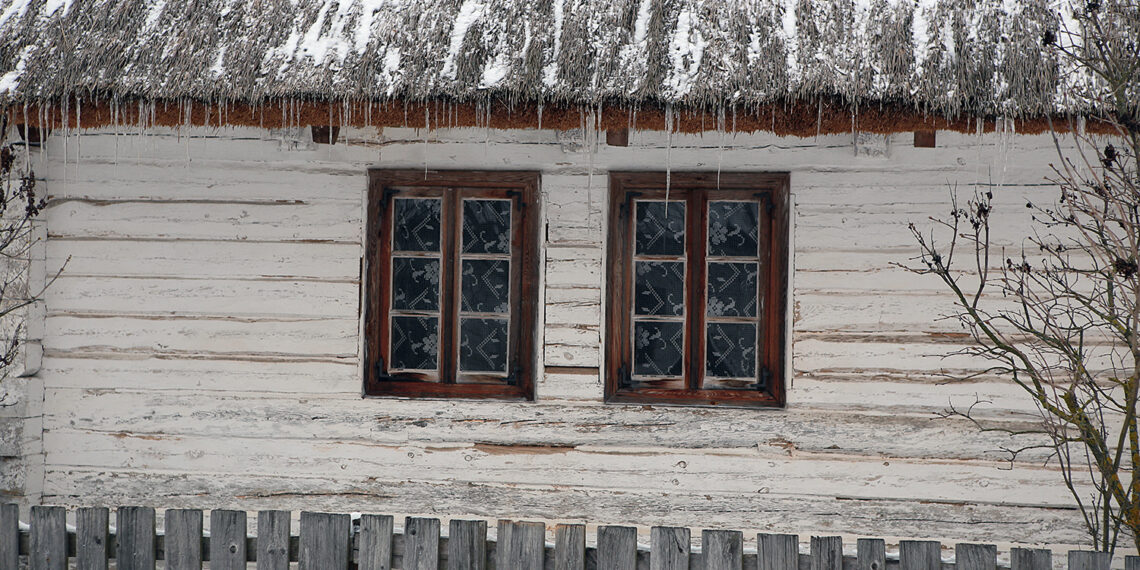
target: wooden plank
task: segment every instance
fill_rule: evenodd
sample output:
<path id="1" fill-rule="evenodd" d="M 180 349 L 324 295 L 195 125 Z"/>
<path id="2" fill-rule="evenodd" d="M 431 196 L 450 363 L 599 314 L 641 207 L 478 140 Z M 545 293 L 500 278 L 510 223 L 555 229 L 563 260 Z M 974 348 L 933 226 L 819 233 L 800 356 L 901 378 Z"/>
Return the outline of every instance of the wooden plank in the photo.
<path id="1" fill-rule="evenodd" d="M 350 556 L 351 520 L 349 515 L 311 512 L 302 512 L 300 520 L 300 541 L 299 564 L 300 570 L 347 570 Z"/>
<path id="2" fill-rule="evenodd" d="M 1112 553 L 1106 552 L 1084 551 L 1077 551 L 1073 550 L 1068 552 L 1068 570 L 1109 570 L 1112 559 Z"/>
<path id="3" fill-rule="evenodd" d="M 487 522 L 480 520 L 451 520 L 449 524 L 448 553 L 448 568 L 459 569 L 484 570 L 487 565 Z M 503 534 L 500 529 L 498 555 L 502 557 L 503 541 Z"/>
<path id="4" fill-rule="evenodd" d="M 1133 555 L 1125 556 L 1125 570 L 1140 570 L 1140 556 Z"/>
<path id="5" fill-rule="evenodd" d="M 498 522 L 498 536 L 496 550 L 496 568 L 542 568 L 544 557 L 545 524 L 538 522 L 518 522 L 502 520 Z"/>
<path id="6" fill-rule="evenodd" d="M 438 570 L 439 558 L 440 519 L 430 518 L 406 517 L 404 529 L 404 555 L 402 569 L 407 570 Z"/>
<path id="7" fill-rule="evenodd" d="M 656 526 L 651 528 L 650 570 L 689 570 L 691 539 L 690 529 L 683 527 L 670 527 Z"/>
<path id="8" fill-rule="evenodd" d="M 76 510 L 76 561 L 78 570 L 107 570 L 108 564 L 110 539 L 109 530 L 109 509 L 105 507 L 82 507 Z"/>
<path id="9" fill-rule="evenodd" d="M 66 510 L 62 507 L 36 505 L 31 507 L 29 566 L 30 570 L 67 570 L 67 533 L 65 525 Z"/>
<path id="10" fill-rule="evenodd" d="M 0 505 L 0 568 L 18 568 L 19 554 L 19 508 L 17 504 L 9 503 Z"/>
<path id="11" fill-rule="evenodd" d="M 597 532 L 597 570 L 627 570 L 636 568 L 636 544 L 637 532 L 635 527 L 623 526 L 599 526 Z"/>
<path id="12" fill-rule="evenodd" d="M 811 563 L 811 570 L 843 570 L 843 551 L 842 537 L 838 536 L 812 536 L 810 541 Z"/>
<path id="13" fill-rule="evenodd" d="M 757 534 L 758 552 L 758 570 L 799 570 L 798 535 L 776 534 Z"/>
<path id="14" fill-rule="evenodd" d="M 202 546 L 203 538 L 203 512 L 199 509 L 167 509 L 164 514 L 165 524 L 164 546 L 166 570 L 201 570 L 203 558 Z"/>
<path id="15" fill-rule="evenodd" d="M 210 517 L 210 570 L 244 570 L 246 566 L 246 546 L 247 524 L 245 511 L 223 510 L 212 510 Z"/>
<path id="16" fill-rule="evenodd" d="M 155 525 L 155 509 L 148 507 L 129 506 L 116 508 L 116 561 L 118 570 L 155 570 L 155 551 L 156 542 Z"/>
<path id="17" fill-rule="evenodd" d="M 291 515 L 290 511 L 270 510 L 268 511 L 258 511 L 257 522 L 258 533 L 257 538 L 257 570 L 289 570 L 289 550 Z"/>
<path id="18" fill-rule="evenodd" d="M 939 541 L 901 540 L 900 545 L 900 564 L 901 570 L 941 570 L 941 547 Z"/>
<path id="19" fill-rule="evenodd" d="M 885 570 L 886 566 L 886 554 L 885 541 L 881 539 L 870 539 L 864 538 L 857 540 L 857 547 L 856 570 Z"/>
<path id="20" fill-rule="evenodd" d="M 986 544 L 958 543 L 955 547 L 956 570 L 996 570 L 997 549 L 996 545 Z"/>
<path id="21" fill-rule="evenodd" d="M 702 530 L 702 556 L 705 570 L 741 570 L 743 561 L 743 535 L 741 531 L 723 530 Z"/>
<path id="22" fill-rule="evenodd" d="M 558 524 L 555 531 L 555 561 L 554 570 L 585 570 L 585 526 L 581 524 Z"/>
<path id="23" fill-rule="evenodd" d="M 1052 551 L 1048 549 L 1040 549 L 1016 548 L 1011 549 L 1010 555 L 1011 565 L 1011 570 L 1052 570 Z"/>
<path id="24" fill-rule="evenodd" d="M 389 515 L 378 515 L 369 514 L 361 516 L 360 525 L 358 564 L 359 570 L 392 570 L 393 536 L 394 518 Z"/>

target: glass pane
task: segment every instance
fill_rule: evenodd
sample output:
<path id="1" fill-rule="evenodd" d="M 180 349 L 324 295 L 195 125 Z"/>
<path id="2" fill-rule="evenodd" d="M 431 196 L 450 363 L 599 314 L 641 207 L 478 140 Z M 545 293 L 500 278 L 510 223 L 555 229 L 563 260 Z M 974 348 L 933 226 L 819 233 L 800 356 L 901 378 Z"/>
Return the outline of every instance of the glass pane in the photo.
<path id="1" fill-rule="evenodd" d="M 758 204 L 754 202 L 713 201 L 709 203 L 709 254 L 715 256 L 733 256 L 754 257 L 758 256 Z"/>
<path id="2" fill-rule="evenodd" d="M 393 257 L 392 262 L 392 309 L 397 310 L 413 310 L 434 311 L 439 309 L 440 263 L 438 259 L 422 258 L 407 258 Z"/>
<path id="3" fill-rule="evenodd" d="M 509 260 L 463 260 L 461 281 L 462 297 L 461 310 L 465 312 L 509 313 L 509 284 L 510 264 Z"/>
<path id="4" fill-rule="evenodd" d="M 392 321 L 392 332 L 390 356 L 390 369 L 436 370 L 438 366 L 438 317 L 419 317 L 393 316 Z"/>
<path id="5" fill-rule="evenodd" d="M 634 353 L 633 376 L 680 376 L 682 372 L 684 336 L 682 322 L 634 321 Z"/>
<path id="6" fill-rule="evenodd" d="M 756 342 L 756 325 L 751 323 L 708 323 L 706 342 L 706 372 L 709 376 L 731 378 L 755 378 Z"/>
<path id="7" fill-rule="evenodd" d="M 508 320 L 501 319 L 461 318 L 459 364 L 460 370 L 467 372 L 496 372 L 505 373 L 507 369 L 507 358 L 508 346 L 507 342 Z"/>
<path id="8" fill-rule="evenodd" d="M 684 314 L 685 268 L 684 262 L 647 261 L 637 261 L 635 281 L 635 315 L 664 315 L 679 316 Z"/>
<path id="9" fill-rule="evenodd" d="M 505 254 L 510 252 L 511 220 L 511 202 L 507 200 L 479 200 L 465 199 L 463 203 L 463 243 L 462 252 L 467 253 L 501 253 Z"/>
<path id="10" fill-rule="evenodd" d="M 756 316 L 757 298 L 758 263 L 722 263 L 710 262 L 708 266 L 708 291 L 707 316 L 752 317 Z"/>
<path id="11" fill-rule="evenodd" d="M 441 198 L 396 198 L 394 215 L 393 250 L 399 251 L 440 252 L 440 234 Z"/>
<path id="12" fill-rule="evenodd" d="M 683 255 L 685 251 L 685 203 L 680 201 L 636 201 L 636 220 L 635 253 L 639 255 Z"/>

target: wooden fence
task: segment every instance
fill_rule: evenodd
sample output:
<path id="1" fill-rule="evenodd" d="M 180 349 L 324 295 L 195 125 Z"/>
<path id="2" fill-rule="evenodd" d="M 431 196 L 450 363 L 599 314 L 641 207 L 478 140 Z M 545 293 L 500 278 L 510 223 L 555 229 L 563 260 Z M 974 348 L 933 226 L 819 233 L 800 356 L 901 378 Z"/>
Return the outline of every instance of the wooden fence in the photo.
<path id="1" fill-rule="evenodd" d="M 392 515 L 364 515 L 355 520 L 347 514 L 301 512 L 299 534 L 292 535 L 290 511 L 261 511 L 256 516 L 257 536 L 248 536 L 245 511 L 211 510 L 209 532 L 204 532 L 202 509 L 166 509 L 164 534 L 156 533 L 156 510 L 148 507 L 117 507 L 114 533 L 109 525 L 110 511 L 106 508 L 78 508 L 73 529 L 68 529 L 64 507 L 33 506 L 29 525 L 21 525 L 17 505 L 0 505 L 0 570 L 17 570 L 23 561 L 30 570 L 63 570 L 72 567 L 81 570 L 107 570 L 112 559 L 120 570 L 153 570 L 160 559 L 168 570 L 200 569 L 206 560 L 211 570 L 247 569 L 252 562 L 258 570 L 287 570 L 294 561 L 300 570 L 391 570 L 485 569 L 630 570 L 997 570 L 997 548 L 987 544 L 956 544 L 954 563 L 944 563 L 939 541 L 900 541 L 898 555 L 888 557 L 883 539 L 858 539 L 855 556 L 844 556 L 841 537 L 810 537 L 810 554 L 800 554 L 797 535 L 758 534 L 755 553 L 745 553 L 745 536 L 738 530 L 702 530 L 700 552 L 692 552 L 689 528 L 652 527 L 649 550 L 638 548 L 636 527 L 598 526 L 596 547 L 587 548 L 585 525 L 557 525 L 553 545 L 546 544 L 546 526 L 540 522 L 498 521 L 497 541 L 487 541 L 487 522 L 480 520 L 451 520 L 447 537 L 441 537 L 441 521 L 433 518 L 405 518 L 403 534 L 395 533 Z M 1010 554 L 1010 570 L 1053 570 L 1051 550 L 1013 548 Z M 1069 551 L 1067 570 L 1107 570 L 1112 560 L 1107 553 Z M 1125 570 L 1140 570 L 1140 556 L 1126 556 Z"/>

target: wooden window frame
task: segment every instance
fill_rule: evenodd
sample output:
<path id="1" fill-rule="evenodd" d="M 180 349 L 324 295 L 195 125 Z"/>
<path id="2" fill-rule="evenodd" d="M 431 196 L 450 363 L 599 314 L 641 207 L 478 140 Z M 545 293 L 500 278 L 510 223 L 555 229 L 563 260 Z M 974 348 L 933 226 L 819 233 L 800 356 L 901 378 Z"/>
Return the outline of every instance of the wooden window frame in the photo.
<path id="1" fill-rule="evenodd" d="M 536 344 L 539 302 L 540 192 L 540 173 L 531 171 L 430 170 L 380 169 L 369 169 L 369 181 L 365 249 L 367 284 L 365 290 L 364 396 L 386 396 L 428 398 L 479 398 L 533 400 L 538 352 Z M 457 383 L 458 373 L 460 255 L 462 199 L 471 197 L 504 198 L 512 200 L 512 222 L 510 287 L 519 291 L 510 295 L 510 319 L 508 338 L 508 376 L 502 383 Z M 390 316 L 393 200 L 398 196 L 440 196 L 444 201 L 441 216 L 441 280 L 452 285 L 442 287 L 440 307 L 440 371 L 438 380 L 411 373 L 389 374 L 385 364 L 390 361 Z M 464 373 L 465 378 L 476 378 L 477 374 Z"/>
<path id="2" fill-rule="evenodd" d="M 752 407 L 783 407 L 786 402 L 785 377 L 788 369 L 787 322 L 790 227 L 789 217 L 790 177 L 788 173 L 646 172 L 611 172 L 609 215 L 605 360 L 605 398 L 607 402 Z M 745 196 L 759 196 L 764 192 L 770 195 L 772 207 L 768 239 L 760 245 L 760 256 L 767 255 L 769 266 L 764 292 L 764 315 L 758 317 L 761 339 L 756 368 L 757 377 L 768 374 L 767 389 L 701 389 L 705 370 L 705 309 L 707 301 L 707 275 L 706 252 L 708 205 L 710 199 L 733 200 Z M 667 182 L 671 201 L 683 197 L 686 202 L 686 289 L 684 325 L 686 334 L 683 373 L 685 389 L 634 387 L 630 375 L 633 364 L 631 329 L 633 302 L 634 198 L 665 199 Z"/>

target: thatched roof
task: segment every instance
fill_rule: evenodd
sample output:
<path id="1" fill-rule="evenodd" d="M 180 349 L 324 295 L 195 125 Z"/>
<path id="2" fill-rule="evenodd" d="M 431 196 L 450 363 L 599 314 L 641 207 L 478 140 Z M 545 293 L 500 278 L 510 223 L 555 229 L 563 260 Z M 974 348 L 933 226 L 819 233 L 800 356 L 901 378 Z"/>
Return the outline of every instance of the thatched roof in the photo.
<path id="1" fill-rule="evenodd" d="M 36 103 L 79 95 L 87 99 L 228 101 L 255 104 L 287 98 L 332 101 L 486 101 L 630 107 L 672 105 L 711 110 L 728 104 L 750 107 L 823 98 L 853 105 L 903 105 L 930 116 L 997 115 L 1028 117 L 1082 110 L 1073 85 L 1087 80 L 1066 75 L 1042 42 L 1064 18 L 1054 0 L 291 0 L 0 0 L 0 103 Z"/>

